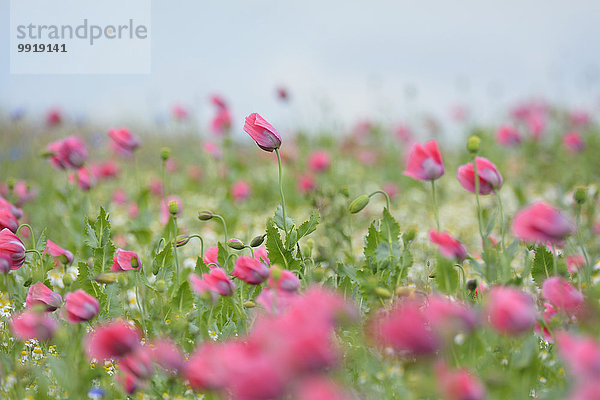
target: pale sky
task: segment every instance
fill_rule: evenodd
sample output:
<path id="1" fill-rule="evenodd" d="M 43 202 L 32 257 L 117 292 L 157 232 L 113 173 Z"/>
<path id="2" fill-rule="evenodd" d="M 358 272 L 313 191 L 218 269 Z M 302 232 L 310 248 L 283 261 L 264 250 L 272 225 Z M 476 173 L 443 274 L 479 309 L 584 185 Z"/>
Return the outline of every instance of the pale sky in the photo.
<path id="1" fill-rule="evenodd" d="M 369 117 L 386 121 L 400 121 L 418 110 L 429 110 L 443 116 L 452 104 L 465 104 L 482 117 L 496 116 L 500 106 L 522 96 L 542 95 L 564 103 L 599 110 L 600 84 L 600 1 L 589 0 L 419 1 L 350 0 L 244 1 L 152 0 L 152 74 L 145 75 L 9 75 L 8 28 L 3 29 L 0 45 L 0 107 L 5 112 L 16 107 L 25 107 L 31 114 L 58 105 L 72 115 L 80 114 L 109 123 L 125 120 L 151 120 L 178 101 L 198 111 L 204 125 L 212 110 L 207 98 L 211 93 L 219 93 L 229 100 L 237 125 L 241 127 L 244 115 L 257 111 L 278 125 L 315 127 L 334 122 L 349 124 L 361 118 Z M 292 107 L 284 107 L 276 101 L 274 93 L 278 85 L 287 86 L 293 98 Z M 9 23 L 9 0 L 0 0 L 0 24 L 6 28 Z M 417 102 L 408 104 L 403 95 L 408 84 L 418 88 Z"/>

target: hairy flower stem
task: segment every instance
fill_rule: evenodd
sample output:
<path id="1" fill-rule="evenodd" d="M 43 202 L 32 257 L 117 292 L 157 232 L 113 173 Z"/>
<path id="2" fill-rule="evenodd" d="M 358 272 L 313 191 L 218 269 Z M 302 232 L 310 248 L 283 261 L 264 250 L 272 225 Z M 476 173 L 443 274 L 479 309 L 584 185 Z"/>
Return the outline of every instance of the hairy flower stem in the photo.
<path id="1" fill-rule="evenodd" d="M 179 287 L 180 279 L 180 269 L 177 251 L 176 240 L 178 232 L 177 221 L 177 220 L 176 216 L 172 216 L 174 224 L 174 230 L 172 244 L 173 248 L 173 252 L 176 266 L 176 281 L 177 287 Z"/>
<path id="2" fill-rule="evenodd" d="M 438 211 L 437 197 L 435 184 L 435 180 L 431 180 L 432 191 L 433 207 L 434 215 L 437 229 L 438 233 L 440 231 L 439 210 Z"/>
<path id="3" fill-rule="evenodd" d="M 389 196 L 385 191 L 381 190 L 376 190 L 378 191 L 375 191 L 369 195 L 369 198 L 377 194 L 381 194 L 385 197 L 386 201 L 386 206 L 389 212 L 390 210 L 390 200 Z"/>
<path id="4" fill-rule="evenodd" d="M 283 222 L 284 230 L 286 238 L 287 239 L 288 232 L 287 228 L 286 213 L 286 208 L 283 188 L 282 171 L 282 164 L 280 154 L 278 149 L 275 149 L 275 150 L 277 157 L 278 165 L 279 185 L 281 201 L 282 208 Z"/>

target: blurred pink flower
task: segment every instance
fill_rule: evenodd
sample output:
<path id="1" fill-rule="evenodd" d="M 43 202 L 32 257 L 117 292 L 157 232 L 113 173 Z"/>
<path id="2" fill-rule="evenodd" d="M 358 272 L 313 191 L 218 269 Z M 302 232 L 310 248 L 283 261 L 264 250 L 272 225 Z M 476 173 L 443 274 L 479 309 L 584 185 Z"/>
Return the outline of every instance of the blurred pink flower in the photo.
<path id="1" fill-rule="evenodd" d="M 131 270 L 139 270 L 142 264 L 140 259 L 136 252 L 128 251 L 118 248 L 115 253 L 113 260 L 113 264 L 111 267 L 111 272 L 121 272 Z"/>
<path id="2" fill-rule="evenodd" d="M 545 280 L 542 287 L 542 294 L 545 300 L 552 304 L 559 310 L 561 310 L 569 314 L 574 314 L 581 310 L 584 300 L 583 294 L 561 277 L 552 277 Z"/>
<path id="3" fill-rule="evenodd" d="M 486 195 L 500 189 L 503 183 L 503 178 L 493 163 L 487 159 L 482 157 L 476 157 L 476 162 L 479 181 L 479 194 Z M 463 188 L 472 193 L 475 193 L 475 176 L 473 163 L 468 163 L 459 167 L 457 173 L 457 177 Z"/>
<path id="4" fill-rule="evenodd" d="M 444 174 L 445 170 L 442 158 L 436 141 L 432 140 L 422 145 L 419 143 L 415 143 L 412 147 L 409 154 L 407 164 L 407 168 L 404 172 L 404 174 L 418 180 L 426 181 L 438 179 Z"/>
<path id="5" fill-rule="evenodd" d="M 496 134 L 496 139 L 501 145 L 508 146 L 514 146 L 519 144 L 522 142 L 522 138 L 520 134 L 517 129 L 510 125 L 502 125 L 498 130 Z"/>
<path id="6" fill-rule="evenodd" d="M 78 323 L 88 321 L 95 317 L 99 311 L 99 303 L 97 299 L 87 293 L 83 290 L 80 289 L 73 292 L 67 293 L 65 297 L 65 308 L 68 321 L 72 323 Z"/>
<path id="7" fill-rule="evenodd" d="M 328 169 L 331 165 L 331 157 L 327 151 L 320 149 L 322 150 L 316 150 L 312 152 L 309 156 L 308 161 L 309 168 L 314 172 L 322 172 Z"/>
<path id="8" fill-rule="evenodd" d="M 549 242 L 555 245 L 561 245 L 566 237 L 575 232 L 575 227 L 567 218 L 556 209 L 543 202 L 537 202 L 519 211 L 513 219 L 512 226 L 512 230 L 515 236 L 519 239 L 526 242 L 535 242 L 544 243 Z"/>
<path id="9" fill-rule="evenodd" d="M 58 327 L 56 320 L 47 316 L 43 313 L 39 313 L 34 311 L 26 311 L 13 315 L 9 323 L 12 331 L 16 338 L 22 341 L 25 341 L 31 339 L 36 339 L 41 341 L 45 341 L 49 340 L 53 337 L 54 333 Z"/>
<path id="10" fill-rule="evenodd" d="M 269 268 L 262 262 L 247 256 L 241 256 L 236 260 L 232 274 L 236 278 L 240 279 L 249 284 L 256 285 L 260 284 L 268 278 L 269 274 Z"/>
<path id="11" fill-rule="evenodd" d="M 465 247 L 461 242 L 454 238 L 447 232 L 436 232 L 435 230 L 431 230 L 429 234 L 430 240 L 434 244 L 438 245 L 440 253 L 445 257 L 450 259 L 454 259 L 460 263 L 467 257 L 467 251 Z"/>
<path id="12" fill-rule="evenodd" d="M 26 298 L 26 305 L 28 308 L 32 308 L 36 306 L 42 306 L 45 312 L 53 312 L 61 306 L 63 300 L 61 295 L 53 291 L 41 282 L 37 282 L 29 287 L 28 294 Z"/>
<path id="13" fill-rule="evenodd" d="M 524 333 L 532 329 L 536 321 L 536 312 L 533 300 L 521 290 L 514 288 L 502 286 L 496 286 L 490 290 L 488 299 L 487 314 L 491 327 L 498 332 L 503 334 L 516 335 Z"/>

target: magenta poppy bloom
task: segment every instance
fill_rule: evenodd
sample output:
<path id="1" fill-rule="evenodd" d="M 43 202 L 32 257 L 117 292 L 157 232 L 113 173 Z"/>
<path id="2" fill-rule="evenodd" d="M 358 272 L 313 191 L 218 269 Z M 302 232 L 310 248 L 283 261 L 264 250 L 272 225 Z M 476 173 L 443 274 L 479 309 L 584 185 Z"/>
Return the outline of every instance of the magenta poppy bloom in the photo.
<path id="1" fill-rule="evenodd" d="M 229 131 L 232 125 L 232 118 L 230 113 L 227 108 L 219 108 L 216 113 L 213 119 L 212 119 L 210 127 L 211 131 L 217 135 L 221 135 Z"/>
<path id="2" fill-rule="evenodd" d="M 300 193 L 305 194 L 307 194 L 315 190 L 316 186 L 315 180 L 313 176 L 309 174 L 303 174 L 298 177 L 297 187 Z"/>
<path id="3" fill-rule="evenodd" d="M 183 121 L 188 119 L 189 115 L 187 108 L 180 104 L 176 104 L 171 108 L 171 113 L 174 119 L 178 121 Z"/>
<path id="4" fill-rule="evenodd" d="M 546 326 L 542 327 L 540 323 L 537 323 L 534 330 L 537 335 L 541 337 L 549 343 L 553 343 L 554 341 L 550 331 Z M 552 319 L 558 312 L 552 304 L 548 303 L 544 303 L 544 307 L 543 318 L 545 324 L 549 325 Z"/>
<path id="5" fill-rule="evenodd" d="M 597 383 L 600 378 L 600 343 L 592 337 L 580 337 L 568 332 L 563 331 L 556 334 L 556 341 L 559 354 L 564 361 L 569 373 L 579 382 L 591 381 Z"/>
<path id="6" fill-rule="evenodd" d="M 241 202 L 245 200 L 250 196 L 251 192 L 251 187 L 249 183 L 244 180 L 237 180 L 231 187 L 231 194 L 233 198 L 236 202 Z"/>
<path id="7" fill-rule="evenodd" d="M 59 141 L 51 143 L 47 146 L 47 150 L 51 153 L 50 157 L 50 161 L 56 168 L 63 169 L 79 169 L 85 162 L 87 160 L 88 154 L 87 150 L 83 142 L 78 137 L 71 136 Z"/>
<path id="8" fill-rule="evenodd" d="M 214 288 L 209 285 L 203 278 L 194 273 L 190 273 L 188 276 L 188 279 L 191 286 L 191 289 L 199 295 L 204 296 L 208 299 L 209 298 L 214 304 L 218 299 L 218 293 L 214 289 Z"/>
<path id="9" fill-rule="evenodd" d="M 560 211 L 543 202 L 537 202 L 523 209 L 516 214 L 512 222 L 512 230 L 515 236 L 522 241 L 544 243 L 549 242 L 555 245 L 562 245 L 565 238 L 575 232 L 575 227 Z"/>
<path id="10" fill-rule="evenodd" d="M 84 291 L 80 289 L 73 292 L 67 293 L 65 296 L 65 307 L 67 320 L 72 323 L 78 323 L 88 321 L 94 318 L 99 313 L 99 304 L 98 300 Z"/>
<path id="11" fill-rule="evenodd" d="M 384 314 L 377 319 L 375 327 L 375 337 L 378 343 L 383 346 L 389 346 L 399 352 L 404 352 L 416 356 L 424 356 L 433 354 L 439 347 L 439 341 L 437 336 L 431 329 L 426 316 L 423 311 L 420 303 L 413 301 L 406 301 L 388 313 Z"/>
<path id="12" fill-rule="evenodd" d="M 451 400 L 484 400 L 486 397 L 486 391 L 484 386 L 470 371 L 463 369 L 450 370 L 447 366 L 440 362 L 435 367 L 435 373 L 438 390 L 444 399 Z"/>
<path id="13" fill-rule="evenodd" d="M 257 113 L 251 113 L 245 120 L 244 131 L 249 134 L 261 149 L 271 152 L 281 146 L 281 138 L 277 130 Z"/>
<path id="14" fill-rule="evenodd" d="M 26 311 L 15 315 L 11 318 L 10 323 L 11 329 L 16 338 L 22 341 L 25 341 L 31 339 L 36 339 L 41 341 L 45 341 L 49 340 L 53 337 L 54 333 L 58 327 L 57 321 L 54 319 L 47 316 L 43 313 L 39 313 L 34 311 Z"/>
<path id="15" fill-rule="evenodd" d="M 111 267 L 111 272 L 119 272 L 131 270 L 139 270 L 142 264 L 140 259 L 136 252 L 128 251 L 118 248 L 115 253 L 113 260 L 113 264 Z"/>
<path id="16" fill-rule="evenodd" d="M 53 291 L 41 282 L 38 282 L 30 286 L 26 300 L 26 305 L 29 309 L 39 305 L 43 306 L 46 312 L 53 312 L 62 305 L 62 300 L 63 300 L 61 295 Z"/>
<path id="17" fill-rule="evenodd" d="M 578 272 L 586 263 L 584 256 L 580 255 L 573 255 L 571 256 L 567 256 L 566 260 L 567 262 L 567 268 L 570 274 L 574 274 Z"/>
<path id="18" fill-rule="evenodd" d="M 268 284 L 270 288 L 283 291 L 293 292 L 297 292 L 300 287 L 300 282 L 297 276 L 292 272 L 288 270 L 277 269 L 271 269 L 270 276 L 268 280 Z M 279 275 L 278 279 L 274 279 L 273 272 L 277 270 Z"/>
<path id="19" fill-rule="evenodd" d="M 127 323 L 122 321 L 114 321 L 99 326 L 86 337 L 86 347 L 89 357 L 99 360 L 114 358 L 120 358 L 137 350 L 140 346 L 140 333 L 133 327 Z"/>
<path id="20" fill-rule="evenodd" d="M 122 128 L 118 129 L 113 129 L 109 130 L 108 135 L 112 139 L 111 143 L 111 147 L 115 153 L 125 156 L 130 156 L 141 144 L 139 138 L 133 134 L 126 128 Z"/>
<path id="21" fill-rule="evenodd" d="M 522 142 L 522 138 L 520 134 L 513 126 L 509 125 L 502 125 L 498 130 L 496 134 L 496 138 L 497 142 L 504 146 L 510 147 L 511 146 L 516 146 Z"/>
<path id="22" fill-rule="evenodd" d="M 95 164 L 89 165 L 92 177 L 97 180 L 106 180 L 117 177 L 119 173 L 119 168 L 118 164 L 111 160 L 106 161 Z"/>
<path id="23" fill-rule="evenodd" d="M 73 254 L 69 251 L 60 247 L 55 243 L 50 240 L 47 240 L 47 244 L 44 253 L 49 254 L 54 260 L 57 265 L 60 263 L 65 264 L 71 264 L 73 261 Z"/>
<path id="24" fill-rule="evenodd" d="M 326 170 L 330 167 L 331 163 L 331 157 L 327 151 L 323 150 L 316 150 L 310 154 L 308 161 L 309 168 L 313 171 L 319 173 L 317 172 L 322 172 Z"/>
<path id="25" fill-rule="evenodd" d="M 76 184 L 81 190 L 86 191 L 90 190 L 94 183 L 92 178 L 93 178 L 85 167 L 78 168 L 74 173 L 69 174 L 69 182 L 72 184 Z"/>
<path id="26" fill-rule="evenodd" d="M 49 129 L 50 128 L 57 126 L 61 124 L 63 119 L 61 111 L 57 109 L 51 109 L 47 111 L 45 122 L 46 120 L 46 125 Z"/>
<path id="27" fill-rule="evenodd" d="M 423 181 L 428 181 L 438 179 L 444 174 L 445 170 L 443 160 L 436 141 L 432 140 L 422 145 L 419 143 L 414 143 L 408 156 L 407 168 L 404 172 L 404 174 L 415 179 Z"/>
<path id="28" fill-rule="evenodd" d="M 489 322 L 493 329 L 502 334 L 515 335 L 524 333 L 532 329 L 536 321 L 536 311 L 534 303 L 530 296 L 518 289 L 509 287 L 496 286 L 490 290 L 487 311 Z"/>
<path id="29" fill-rule="evenodd" d="M 0 229 L 7 229 L 14 233 L 18 230 L 19 223 L 17 219 L 9 208 L 2 207 L 0 210 Z"/>
<path id="30" fill-rule="evenodd" d="M 256 248 L 254 251 L 254 258 L 259 261 L 263 262 L 269 266 L 271 265 L 270 261 L 268 257 L 268 253 L 265 247 L 263 245 L 262 247 Z"/>
<path id="31" fill-rule="evenodd" d="M 256 299 L 257 304 L 261 305 L 268 313 L 278 314 L 286 311 L 291 305 L 297 296 L 297 292 L 291 292 L 267 287 L 262 289 Z"/>
<path id="32" fill-rule="evenodd" d="M 503 178 L 493 163 L 487 159 L 482 157 L 476 157 L 476 162 L 479 181 L 479 194 L 485 195 L 496 191 L 502 186 Z M 463 188 L 472 193 L 475 193 L 475 176 L 473 163 L 468 163 L 458 168 L 457 177 Z"/>
<path id="33" fill-rule="evenodd" d="M 231 296 L 235 290 L 235 285 L 233 281 L 228 277 L 223 269 L 219 268 L 212 268 L 209 273 L 203 274 L 203 278 L 212 290 L 218 293 L 223 296 Z"/>
<path id="34" fill-rule="evenodd" d="M 185 358 L 180 348 L 169 339 L 159 339 L 152 342 L 150 346 L 150 359 L 157 364 L 166 370 L 174 373 L 178 373 L 183 369 Z"/>
<path id="35" fill-rule="evenodd" d="M 581 310 L 584 300 L 583 294 L 561 277 L 552 277 L 545 280 L 542 287 L 542 294 L 545 300 L 546 300 L 558 309 L 570 314 L 574 314 Z"/>
<path id="36" fill-rule="evenodd" d="M 10 260 L 11 264 L 10 270 L 14 270 L 19 269 L 24 263 L 26 256 L 25 252 L 26 248 L 20 239 L 12 232 L 9 229 L 5 228 L 0 231 L 0 257 L 6 259 Z"/>
<path id="37" fill-rule="evenodd" d="M 152 361 L 150 355 L 150 350 L 146 347 L 142 347 L 140 346 L 134 351 L 128 353 L 119 361 L 119 368 L 127 374 L 130 374 L 141 380 L 149 379 L 153 373 Z"/>
<path id="38" fill-rule="evenodd" d="M 458 333 L 462 331 L 469 332 L 474 330 L 478 322 L 476 313 L 469 307 L 458 302 L 449 300 L 439 295 L 434 295 L 429 298 L 424 308 L 424 312 L 432 328 L 438 331 L 443 332 Z"/>
<path id="39" fill-rule="evenodd" d="M 301 400 L 352 400 L 356 397 L 351 396 L 344 388 L 332 381 L 323 377 L 314 376 L 316 377 L 309 377 L 302 380 L 298 385 L 296 389 L 297 393 L 294 399 Z"/>
<path id="40" fill-rule="evenodd" d="M 217 260 L 218 258 L 218 247 L 214 246 L 207 249 L 204 254 L 203 260 L 206 265 L 210 268 L 215 268 L 215 265 L 219 265 Z"/>
<path id="41" fill-rule="evenodd" d="M 17 219 L 21 218 L 23 215 L 23 211 L 19 208 L 11 203 L 0 195 L 0 209 L 6 209 Z M 19 181 L 15 186 L 15 190 L 18 183 L 21 182 L 27 184 L 23 181 Z"/>
<path id="42" fill-rule="evenodd" d="M 459 262 L 462 262 L 467 256 L 467 251 L 465 247 L 461 242 L 454 238 L 447 232 L 437 232 L 431 229 L 429 236 L 432 243 L 438 245 L 440 253 L 445 257 L 450 259 L 454 259 Z"/>
<path id="43" fill-rule="evenodd" d="M 586 149 L 585 143 L 581 135 L 577 132 L 573 131 L 565 134 L 563 138 L 563 144 L 568 151 L 572 153 L 579 153 Z"/>
<path id="44" fill-rule="evenodd" d="M 232 275 L 237 278 L 242 280 L 247 283 L 255 285 L 261 284 L 263 282 L 269 277 L 269 268 L 263 263 L 247 256 L 241 256 L 236 261 Z"/>

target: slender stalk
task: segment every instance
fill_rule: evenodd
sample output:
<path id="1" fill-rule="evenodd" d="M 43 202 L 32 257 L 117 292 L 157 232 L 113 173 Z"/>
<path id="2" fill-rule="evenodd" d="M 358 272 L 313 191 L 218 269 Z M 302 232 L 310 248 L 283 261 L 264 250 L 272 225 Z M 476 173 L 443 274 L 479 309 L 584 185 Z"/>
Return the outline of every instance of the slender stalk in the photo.
<path id="1" fill-rule="evenodd" d="M 176 241 L 178 230 L 177 224 L 177 220 L 176 216 L 172 216 L 174 224 L 174 234 L 172 242 L 173 250 L 174 257 L 176 266 L 176 281 L 177 287 L 179 287 L 180 279 L 180 268 L 177 251 Z"/>
<path id="2" fill-rule="evenodd" d="M 499 210 L 500 214 L 500 218 L 501 238 L 501 250 L 504 250 L 505 240 L 505 230 L 504 217 L 503 204 L 501 198 L 501 197 L 498 192 L 494 191 L 494 193 L 498 201 Z"/>
<path id="3" fill-rule="evenodd" d="M 282 164 L 280 154 L 278 149 L 275 149 L 275 150 L 277 157 L 278 165 L 279 185 L 281 201 L 282 208 L 283 220 L 284 231 L 287 239 L 288 232 L 287 228 L 286 213 L 285 199 L 284 197 L 282 177 Z"/>
<path id="4" fill-rule="evenodd" d="M 221 222 L 223 226 L 225 237 L 224 243 L 226 243 L 228 239 L 229 235 L 228 236 L 227 226 L 225 221 L 223 217 L 217 214 L 214 214 L 213 217 L 218 218 Z"/>
<path id="5" fill-rule="evenodd" d="M 35 239 L 34 232 L 30 225 L 25 223 L 23 224 L 22 224 L 17 228 L 16 235 L 19 235 L 20 230 L 24 227 L 27 227 L 31 235 L 32 243 L 34 248 L 36 248 L 36 244 Z"/>
<path id="6" fill-rule="evenodd" d="M 437 201 L 436 189 L 435 184 L 435 180 L 431 180 L 432 191 L 433 207 L 436 224 L 437 229 L 438 233 L 440 230 L 439 213 Z"/>
<path id="7" fill-rule="evenodd" d="M 135 288 L 136 302 L 139 309 L 140 317 L 140 321 L 142 325 L 142 327 L 144 331 L 144 335 L 146 334 L 145 319 L 145 315 L 144 310 L 140 296 L 140 292 L 141 280 L 139 274 L 143 273 L 141 267 L 140 270 L 135 273 L 136 278 L 135 279 Z"/>
<path id="8" fill-rule="evenodd" d="M 376 194 L 383 194 L 381 195 L 385 196 L 386 202 L 386 206 L 389 212 L 390 210 L 390 200 L 389 196 L 385 191 L 381 190 L 377 190 L 370 194 L 369 197 L 371 197 L 375 195 Z"/>
<path id="9" fill-rule="evenodd" d="M 483 218 L 482 213 L 479 196 L 480 184 L 478 172 L 476 160 L 475 156 L 473 160 L 474 171 L 474 175 L 475 193 L 477 206 L 478 218 L 478 222 L 480 234 L 482 241 L 482 245 L 485 251 L 486 244 L 485 243 L 485 237 L 483 229 Z"/>
<path id="10" fill-rule="evenodd" d="M 585 260 L 584 273 L 587 284 L 591 283 L 590 282 L 590 272 L 589 268 L 591 267 L 588 256 L 586 251 L 581 233 L 580 225 L 581 211 L 581 205 L 578 204 L 576 208 L 576 219 L 577 239 Z"/>

